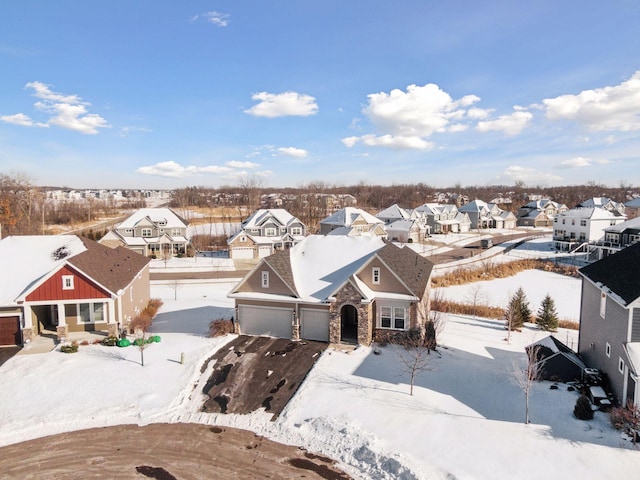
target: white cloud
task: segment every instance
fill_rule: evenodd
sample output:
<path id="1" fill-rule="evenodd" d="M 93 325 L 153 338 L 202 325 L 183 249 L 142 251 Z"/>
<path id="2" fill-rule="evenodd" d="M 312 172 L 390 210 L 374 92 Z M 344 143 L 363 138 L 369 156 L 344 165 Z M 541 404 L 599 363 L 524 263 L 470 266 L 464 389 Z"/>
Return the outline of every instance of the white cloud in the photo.
<path id="1" fill-rule="evenodd" d="M 260 165 L 256 163 L 247 161 L 239 161 L 233 160 L 225 163 L 226 166 L 234 168 L 247 168 L 249 169 L 258 168 Z"/>
<path id="2" fill-rule="evenodd" d="M 527 126 L 533 117 L 530 112 L 522 111 L 516 111 L 507 115 L 502 115 L 495 120 L 479 121 L 476 127 L 479 132 L 500 131 L 509 136 L 517 135 Z"/>
<path id="3" fill-rule="evenodd" d="M 0 116 L 0 121 L 5 123 L 17 125 L 27 127 L 35 127 L 33 126 L 42 127 L 49 127 L 48 124 L 39 123 L 35 122 L 27 115 L 22 113 L 11 115 Z"/>
<path id="4" fill-rule="evenodd" d="M 630 79 L 616 86 L 611 86 L 590 90 L 585 90 L 576 95 L 569 94 L 543 100 L 547 118 L 551 120 L 573 120 L 592 131 L 632 131 L 640 129 L 640 117 L 638 113 L 640 109 L 640 71 L 637 71 Z"/>
<path id="5" fill-rule="evenodd" d="M 494 109 L 484 109 L 473 107 L 475 108 L 470 108 L 467 112 L 467 117 L 471 119 L 478 120 L 482 120 L 488 117 L 493 110 Z"/>
<path id="6" fill-rule="evenodd" d="M 423 86 L 409 85 L 405 91 L 396 88 L 389 93 L 382 92 L 368 95 L 369 105 L 362 111 L 381 132 L 397 137 L 428 137 L 437 132 L 445 132 L 450 122 L 461 120 L 467 112 L 465 108 L 481 100 L 476 95 L 468 95 L 456 101 L 436 84 L 427 84 Z"/>
<path id="7" fill-rule="evenodd" d="M 274 94 L 266 92 L 261 92 L 253 95 L 252 99 L 260 102 L 244 112 L 251 115 L 262 117 L 272 118 L 284 116 L 309 116 L 317 113 L 318 107 L 314 97 L 296 92 L 289 91 L 279 94 Z"/>
<path id="8" fill-rule="evenodd" d="M 415 136 L 409 137 L 401 136 L 385 135 L 377 136 L 369 134 L 358 137 L 349 137 L 342 139 L 343 144 L 349 148 L 353 147 L 356 143 L 360 142 L 367 146 L 376 147 L 386 147 L 392 149 L 403 149 L 426 150 L 433 147 L 433 143 L 426 141 L 419 137 Z"/>
<path id="9" fill-rule="evenodd" d="M 604 159 L 601 159 L 595 160 L 595 164 L 596 163 L 603 165 L 611 164 L 612 162 L 611 160 L 603 158 Z"/>
<path id="10" fill-rule="evenodd" d="M 305 158 L 308 156 L 308 152 L 303 149 L 292 147 L 281 147 L 277 148 L 277 152 L 282 155 L 297 158 Z"/>
<path id="11" fill-rule="evenodd" d="M 110 127 L 107 121 L 99 115 L 88 113 L 87 108 L 91 104 L 84 102 L 78 95 L 67 95 L 53 92 L 48 85 L 37 81 L 27 83 L 25 87 L 34 91 L 33 96 L 40 99 L 33 105 L 36 109 L 52 115 L 46 123 L 34 123 L 27 115 L 21 114 L 6 116 L 8 118 L 13 118 L 15 124 L 26 126 L 46 126 L 53 125 L 87 134 L 97 134 L 100 128 L 106 128 Z"/>
<path id="12" fill-rule="evenodd" d="M 575 157 L 575 158 L 564 160 L 559 163 L 559 168 L 577 168 L 586 167 L 591 165 L 591 160 L 583 157 Z"/>
<path id="13" fill-rule="evenodd" d="M 232 172 L 234 168 L 222 166 L 216 166 L 214 165 L 201 167 L 195 166 L 183 166 L 174 161 L 166 161 L 164 162 L 160 162 L 154 165 L 141 167 L 136 170 L 139 173 L 166 177 L 181 178 L 196 176 L 207 173 L 210 174 L 220 174 Z"/>
<path id="14" fill-rule="evenodd" d="M 143 127 L 133 127 L 125 126 L 120 129 L 120 136 L 123 137 L 127 137 L 132 134 L 137 133 L 151 133 L 152 131 L 153 130 Z"/>
<path id="15" fill-rule="evenodd" d="M 512 182 L 514 183 L 518 181 L 524 182 L 525 185 L 535 185 L 539 184 L 542 185 L 550 183 L 556 183 L 562 180 L 562 177 L 557 176 L 546 172 L 541 172 L 531 168 L 515 165 L 511 165 L 502 174 L 498 176 L 498 181 L 503 182 Z"/>
<path id="16" fill-rule="evenodd" d="M 196 14 L 190 19 L 193 23 L 199 20 L 221 27 L 226 27 L 229 22 L 230 14 L 222 13 L 215 11 L 211 11 L 200 14 Z"/>

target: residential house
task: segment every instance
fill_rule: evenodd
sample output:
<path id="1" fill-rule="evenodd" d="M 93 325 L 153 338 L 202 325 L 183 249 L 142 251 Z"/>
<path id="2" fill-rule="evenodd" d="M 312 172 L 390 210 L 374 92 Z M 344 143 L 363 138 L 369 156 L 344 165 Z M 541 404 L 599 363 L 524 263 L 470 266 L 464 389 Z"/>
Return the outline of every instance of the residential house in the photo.
<path id="1" fill-rule="evenodd" d="M 548 199 L 540 199 L 536 200 L 532 200 L 518 209 L 517 216 L 517 226 L 540 227 L 549 227 L 553 225 L 553 220 L 557 214 L 562 213 L 568 210 L 567 206 Z"/>
<path id="2" fill-rule="evenodd" d="M 429 228 L 426 223 L 426 217 L 421 213 L 414 210 L 404 209 L 395 204 L 376 214 L 376 217 L 385 222 L 384 227 L 390 240 L 405 243 L 418 243 L 425 239 L 429 234 Z"/>
<path id="3" fill-rule="evenodd" d="M 512 229 L 516 227 L 517 219 L 511 212 L 504 211 L 494 204 L 489 203 L 476 199 L 460 207 L 459 211 L 468 215 L 471 222 L 471 229 L 478 229 L 495 228 L 502 229 Z"/>
<path id="4" fill-rule="evenodd" d="M 169 208 L 143 208 L 134 213 L 100 239 L 100 243 L 112 247 L 123 246 L 144 256 L 185 255 L 189 244 L 187 234 L 188 222 Z"/>
<path id="5" fill-rule="evenodd" d="M 110 248 L 88 239 L 71 235 L 54 236 L 11 236 L 0 241 L 0 264 L 2 268 L 0 275 L 0 345 L 12 345 L 28 342 L 38 335 L 56 335 L 61 339 L 66 338 L 70 332 L 103 331 L 116 336 L 148 303 L 150 295 L 149 288 L 149 259 L 124 247 Z"/>
<path id="6" fill-rule="evenodd" d="M 351 342 L 367 345 L 384 335 L 408 333 L 413 330 L 420 330 L 428 313 L 428 287 L 433 264 L 407 247 L 401 248 L 378 237 L 354 236 L 311 235 L 292 248 L 262 259 L 232 290 L 228 297 L 235 299 L 237 333 L 332 342 Z"/>
<path id="7" fill-rule="evenodd" d="M 229 255 L 231 259 L 257 259 L 272 255 L 275 251 L 290 248 L 303 239 L 306 234 L 306 227 L 299 219 L 283 209 L 259 209 L 241 223 L 241 230 L 228 239 Z"/>
<path id="8" fill-rule="evenodd" d="M 607 210 L 611 212 L 617 216 L 625 216 L 625 205 L 622 203 L 616 202 L 606 197 L 593 197 L 589 199 L 582 202 L 578 205 L 578 208 L 601 208 Z"/>
<path id="9" fill-rule="evenodd" d="M 346 207 L 339 210 L 333 214 L 320 221 L 320 234 L 325 235 L 340 235 L 357 236 L 361 235 L 366 236 L 377 236 L 387 238 L 387 233 L 384 227 L 384 221 L 365 211 L 354 207 Z"/>
<path id="10" fill-rule="evenodd" d="M 612 392 L 621 404 L 625 405 L 629 401 L 633 402 L 636 406 L 640 406 L 640 391 L 638 379 L 640 372 L 640 283 L 637 278 L 640 267 L 640 243 L 636 243 L 612 255 L 606 257 L 579 270 L 582 280 L 582 287 L 578 352 L 589 367 L 596 368 L 605 373 L 609 381 Z"/>
<path id="11" fill-rule="evenodd" d="M 456 206 L 452 204 L 447 204 L 427 203 L 417 207 L 414 211 L 424 216 L 424 222 L 427 226 L 428 232 L 435 234 L 458 233 L 464 233 L 469 231 L 471 223 L 469 216 L 465 213 L 460 212 Z"/>
<path id="12" fill-rule="evenodd" d="M 625 218 L 603 208 L 591 207 L 583 207 L 569 210 L 559 214 L 554 218 L 553 239 L 556 250 L 563 251 L 572 251 L 584 244 L 596 243 L 604 237 L 605 229 L 623 222 Z"/>
<path id="13" fill-rule="evenodd" d="M 609 255 L 640 241 L 640 217 L 635 217 L 604 229 L 604 237 L 595 244 L 595 248 L 599 251 L 597 258 L 600 259 L 605 256 Z"/>
<path id="14" fill-rule="evenodd" d="M 624 203 L 625 209 L 625 213 L 628 219 L 632 219 L 640 216 L 640 197 L 638 197 Z"/>

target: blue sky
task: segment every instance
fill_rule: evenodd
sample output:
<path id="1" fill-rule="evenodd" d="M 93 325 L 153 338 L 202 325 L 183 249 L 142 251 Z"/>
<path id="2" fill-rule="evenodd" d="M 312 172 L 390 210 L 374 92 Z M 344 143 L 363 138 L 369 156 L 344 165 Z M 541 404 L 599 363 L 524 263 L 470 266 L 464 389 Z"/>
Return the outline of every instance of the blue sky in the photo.
<path id="1" fill-rule="evenodd" d="M 23 0 L 0 2 L 0 172 L 26 172 L 36 184 L 88 188 L 161 188 L 236 185 L 245 177 L 259 177 L 266 187 L 299 186 L 318 181 L 342 186 L 361 182 L 387 185 L 422 182 L 433 186 L 511 184 L 521 181 L 530 186 L 572 185 L 589 182 L 640 185 L 640 3 L 636 1 L 496 1 L 360 0 L 112 1 L 107 2 Z"/>

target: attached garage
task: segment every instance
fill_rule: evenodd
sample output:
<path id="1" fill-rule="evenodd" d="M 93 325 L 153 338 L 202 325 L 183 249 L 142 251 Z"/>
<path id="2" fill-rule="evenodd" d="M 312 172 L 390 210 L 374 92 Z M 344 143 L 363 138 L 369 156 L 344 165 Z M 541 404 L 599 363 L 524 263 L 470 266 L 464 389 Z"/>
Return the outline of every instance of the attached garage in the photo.
<path id="1" fill-rule="evenodd" d="M 329 310 L 308 309 L 302 308 L 300 313 L 301 333 L 301 338 L 303 339 L 327 342 L 329 341 Z"/>
<path id="2" fill-rule="evenodd" d="M 13 346 L 21 344 L 20 320 L 18 316 L 10 316 L 8 317 L 0 317 L 0 345 L 5 346 L 9 345 Z"/>
<path id="3" fill-rule="evenodd" d="M 231 250 L 231 259 L 254 259 L 254 247 L 233 247 Z"/>
<path id="4" fill-rule="evenodd" d="M 260 246 L 259 249 L 259 258 L 267 257 L 267 256 L 271 255 L 272 251 L 272 250 L 271 246 Z"/>
<path id="5" fill-rule="evenodd" d="M 240 333 L 248 335 L 270 336 L 274 337 L 291 339 L 292 335 L 292 309 L 275 307 L 238 305 L 238 322 L 240 329 Z"/>

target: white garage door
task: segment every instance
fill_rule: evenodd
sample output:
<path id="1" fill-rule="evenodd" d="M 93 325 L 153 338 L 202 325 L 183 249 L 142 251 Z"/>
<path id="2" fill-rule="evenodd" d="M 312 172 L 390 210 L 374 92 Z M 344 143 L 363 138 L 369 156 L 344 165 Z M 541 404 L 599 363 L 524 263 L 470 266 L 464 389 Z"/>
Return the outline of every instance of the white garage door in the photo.
<path id="1" fill-rule="evenodd" d="M 266 307 L 246 306 L 240 305 L 238 312 L 238 322 L 241 334 L 252 335 L 268 336 L 291 339 L 292 334 L 292 309 L 284 308 Z"/>
<path id="2" fill-rule="evenodd" d="M 271 253 L 272 251 L 270 246 L 260 246 L 259 249 L 259 258 L 262 258 L 271 255 Z"/>
<path id="3" fill-rule="evenodd" d="M 329 342 L 329 312 L 320 310 L 310 309 L 301 309 L 301 338 L 311 340 Z"/>
<path id="4" fill-rule="evenodd" d="M 252 247 L 236 247 L 231 250 L 232 259 L 252 259 L 254 250 Z"/>

